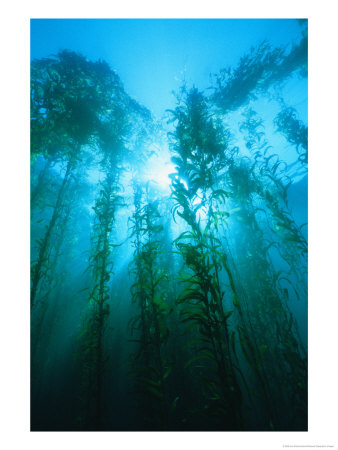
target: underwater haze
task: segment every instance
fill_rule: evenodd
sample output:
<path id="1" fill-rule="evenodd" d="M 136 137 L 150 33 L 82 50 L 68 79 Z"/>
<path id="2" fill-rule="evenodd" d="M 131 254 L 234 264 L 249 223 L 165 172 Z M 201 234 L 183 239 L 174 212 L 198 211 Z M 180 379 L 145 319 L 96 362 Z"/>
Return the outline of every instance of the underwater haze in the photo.
<path id="1" fill-rule="evenodd" d="M 31 431 L 308 431 L 307 303 L 307 199 L 308 127 L 307 120 L 308 46 L 307 19 L 31 19 Z"/>

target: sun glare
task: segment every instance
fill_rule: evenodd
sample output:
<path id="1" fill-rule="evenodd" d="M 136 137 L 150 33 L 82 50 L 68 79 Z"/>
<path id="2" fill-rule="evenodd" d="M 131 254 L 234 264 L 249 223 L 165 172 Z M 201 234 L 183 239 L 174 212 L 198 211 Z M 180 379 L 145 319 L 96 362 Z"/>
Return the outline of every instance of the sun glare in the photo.
<path id="1" fill-rule="evenodd" d="M 161 157 L 154 155 L 149 159 L 146 165 L 145 178 L 154 182 L 162 189 L 168 190 L 171 182 L 169 175 L 170 174 L 175 172 L 175 166 L 170 160 L 170 155 L 165 153 Z"/>

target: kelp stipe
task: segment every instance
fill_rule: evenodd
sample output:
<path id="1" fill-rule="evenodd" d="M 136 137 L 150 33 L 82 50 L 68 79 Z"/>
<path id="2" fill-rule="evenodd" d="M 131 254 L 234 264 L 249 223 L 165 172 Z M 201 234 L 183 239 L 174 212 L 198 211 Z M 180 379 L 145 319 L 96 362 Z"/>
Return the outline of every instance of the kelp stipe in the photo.
<path id="1" fill-rule="evenodd" d="M 163 228 L 160 222 L 161 217 L 158 210 L 157 201 L 149 201 L 149 182 L 145 187 L 140 183 L 134 183 L 134 203 L 135 209 L 132 219 L 132 231 L 134 238 L 133 245 L 135 249 L 131 269 L 134 282 L 131 287 L 132 300 L 138 312 L 130 321 L 129 325 L 133 336 L 131 340 L 137 344 L 137 350 L 131 357 L 129 374 L 133 380 L 135 392 L 138 399 L 140 414 L 144 421 L 143 429 L 164 431 L 170 429 L 171 416 L 174 412 L 177 399 L 169 398 L 167 386 L 168 380 L 173 368 L 173 363 L 167 352 L 167 342 L 169 334 L 167 319 L 172 310 L 167 303 L 165 292 L 162 285 L 164 280 L 167 280 L 167 274 L 160 263 L 161 244 L 160 240 Z"/>
<path id="2" fill-rule="evenodd" d="M 217 204 L 225 200 L 227 193 L 220 189 L 214 189 L 215 180 L 219 172 L 225 164 L 225 155 L 226 143 L 223 139 L 222 128 L 211 120 L 204 96 L 195 88 L 187 93 L 182 105 L 178 106 L 172 113 L 177 122 L 176 129 L 172 139 L 173 161 L 176 165 L 176 173 L 172 174 L 172 196 L 175 202 L 173 212 L 174 217 L 179 216 L 190 228 L 173 241 L 184 263 L 185 269 L 181 271 L 181 281 L 185 286 L 178 298 L 182 321 L 188 323 L 190 327 L 197 327 L 199 333 L 193 343 L 197 354 L 189 359 L 185 365 L 186 369 L 198 361 L 203 374 L 203 366 L 200 361 L 207 360 L 212 370 L 206 370 L 202 377 L 202 382 L 205 399 L 204 408 L 198 413 L 215 418 L 216 427 L 225 430 L 239 430 L 243 428 L 242 393 L 234 363 L 234 357 L 229 326 L 229 321 L 232 311 L 224 308 L 224 293 L 219 274 L 226 265 L 226 258 L 216 234 L 218 230 L 218 222 L 225 218 L 217 209 Z M 202 220 L 198 213 L 205 214 L 204 228 L 201 224 Z"/>
<path id="3" fill-rule="evenodd" d="M 82 333 L 84 386 L 86 391 L 86 415 L 84 419 L 84 429 L 100 430 L 102 426 L 103 375 L 108 356 L 105 352 L 104 343 L 104 334 L 109 312 L 110 282 L 113 271 L 112 251 L 115 245 L 111 240 L 117 210 L 124 205 L 120 194 L 121 186 L 119 181 L 124 150 L 124 141 L 128 132 L 128 118 L 126 109 L 117 100 L 108 110 L 104 121 L 100 124 L 98 139 L 102 170 L 105 176 L 103 181 L 99 183 L 99 193 L 93 208 L 95 215 L 95 223 L 93 229 L 92 241 L 88 267 L 92 276 L 92 284 L 87 304 L 87 311 Z M 110 91 L 118 98 L 120 92 L 114 92 L 114 85 Z"/>
<path id="4" fill-rule="evenodd" d="M 60 319 L 60 308 L 63 303 L 62 292 L 65 287 L 65 280 L 69 279 L 70 264 L 77 241 L 77 237 L 75 231 L 77 228 L 76 218 L 74 212 L 79 206 L 79 196 L 83 195 L 86 190 L 87 186 L 81 174 L 76 173 L 71 181 L 65 197 L 63 206 L 57 226 L 55 228 L 53 241 L 51 243 L 49 257 L 49 266 L 41 283 L 39 301 L 32 313 L 31 320 L 31 354 L 32 376 L 32 395 L 36 396 L 41 385 L 39 381 L 42 377 L 49 360 L 49 355 L 53 333 L 57 324 Z"/>
<path id="5" fill-rule="evenodd" d="M 300 245 L 305 253 L 307 249 L 305 241 L 291 216 L 284 211 L 282 205 L 287 208 L 286 190 L 287 186 L 283 180 L 283 171 L 286 165 L 272 157 L 265 156 L 267 145 L 261 127 L 262 123 L 251 109 L 246 114 L 247 121 L 242 124 L 241 129 L 246 131 L 246 145 L 255 158 L 254 162 L 249 163 L 246 176 L 237 171 L 229 171 L 234 198 L 241 207 L 239 226 L 243 228 L 241 240 L 245 237 L 242 253 L 247 263 L 242 270 L 242 275 L 251 288 L 250 301 L 258 295 L 251 313 L 251 323 L 258 321 L 255 327 L 254 340 L 260 342 L 259 349 L 264 349 L 264 357 L 260 364 L 264 373 L 271 375 L 264 382 L 267 389 L 270 384 L 271 401 L 281 403 L 281 399 L 277 400 L 278 394 L 272 387 L 279 378 L 281 384 L 294 371 L 288 365 L 289 355 L 293 353 L 294 366 L 297 371 L 298 382 L 291 385 L 295 389 L 293 394 L 287 394 L 289 389 L 285 386 L 285 395 L 290 395 L 289 400 L 292 403 L 296 397 L 300 396 L 293 407 L 298 413 L 288 426 L 303 427 L 306 422 L 306 354 L 298 334 L 297 325 L 288 306 L 288 290 L 282 286 L 284 279 L 297 292 L 303 266 L 299 263 Z M 290 269 L 298 281 L 293 281 L 293 277 L 275 269 L 269 252 L 275 247 L 290 265 Z M 287 237 L 281 241 L 281 237 L 270 223 L 269 219 L 271 212 L 273 220 L 279 220 L 278 224 L 287 223 L 288 233 L 293 233 L 293 239 Z M 269 334 L 258 330 L 264 330 L 264 323 L 275 324 L 276 332 Z M 289 350 L 280 353 L 278 365 L 273 362 L 285 344 Z M 263 218 L 267 218 L 267 228 L 260 227 L 257 220 L 264 224 Z M 266 204 L 256 206 L 259 198 Z M 290 245 L 296 241 L 298 245 L 291 250 Z M 245 189 L 238 189 L 245 179 Z M 271 369 L 280 366 L 277 372 Z M 251 192 L 246 189 L 251 184 Z M 275 410 L 272 403 L 270 411 Z M 283 423 L 283 419 L 279 417 L 278 421 Z M 272 236 L 267 230 L 273 231 Z M 292 260 L 292 255 L 298 258 Z M 250 283 L 250 276 L 254 277 Z M 274 327 L 269 328 L 270 333 Z M 276 174 L 281 172 L 282 176 Z"/>

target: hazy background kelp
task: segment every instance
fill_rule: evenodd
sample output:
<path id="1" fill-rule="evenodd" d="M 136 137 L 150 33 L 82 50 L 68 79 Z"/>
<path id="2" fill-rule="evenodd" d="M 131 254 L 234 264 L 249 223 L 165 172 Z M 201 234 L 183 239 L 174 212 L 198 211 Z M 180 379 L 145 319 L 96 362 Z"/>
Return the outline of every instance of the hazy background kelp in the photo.
<path id="1" fill-rule="evenodd" d="M 69 49 L 31 62 L 31 421 L 33 430 L 307 430 L 307 120 L 292 100 L 294 89 L 303 91 L 307 81 L 307 21 L 299 21 L 299 37 L 286 47 L 275 47 L 266 41 L 251 49 L 232 67 L 226 67 L 211 77 L 209 89 L 202 90 L 183 80 L 172 105 L 161 120 L 127 94 L 117 73 L 103 60 L 93 61 Z"/>

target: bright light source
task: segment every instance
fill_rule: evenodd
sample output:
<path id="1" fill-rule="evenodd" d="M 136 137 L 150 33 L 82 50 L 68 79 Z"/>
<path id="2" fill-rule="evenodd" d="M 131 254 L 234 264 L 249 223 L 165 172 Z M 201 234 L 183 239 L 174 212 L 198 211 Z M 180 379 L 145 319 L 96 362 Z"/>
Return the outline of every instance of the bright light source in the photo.
<path id="1" fill-rule="evenodd" d="M 154 154 L 150 157 L 145 165 L 144 176 L 143 176 L 145 181 L 153 181 L 162 189 L 168 190 L 171 183 L 171 178 L 169 178 L 169 174 L 174 174 L 176 171 L 176 166 L 171 162 L 170 157 L 170 153 L 167 148 L 162 149 L 160 154 Z M 183 184 L 184 187 L 187 191 L 189 188 L 187 182 L 183 179 L 176 175 L 175 176 L 176 180 Z"/>
<path id="2" fill-rule="evenodd" d="M 160 151 L 156 147 L 156 154 L 154 151 L 152 156 L 146 162 L 144 167 L 143 177 L 145 181 L 152 181 L 156 183 L 158 187 L 164 190 L 168 190 L 171 183 L 171 179 L 169 178 L 169 174 L 175 172 L 175 166 L 170 159 L 171 155 L 168 149 L 165 145 Z"/>
<path id="3" fill-rule="evenodd" d="M 155 157 L 153 161 L 149 161 L 149 165 L 148 178 L 158 184 L 163 188 L 169 188 L 171 182 L 171 178 L 170 180 L 169 175 L 175 171 L 175 166 L 169 161 L 165 162 L 160 159 L 155 159 Z"/>

